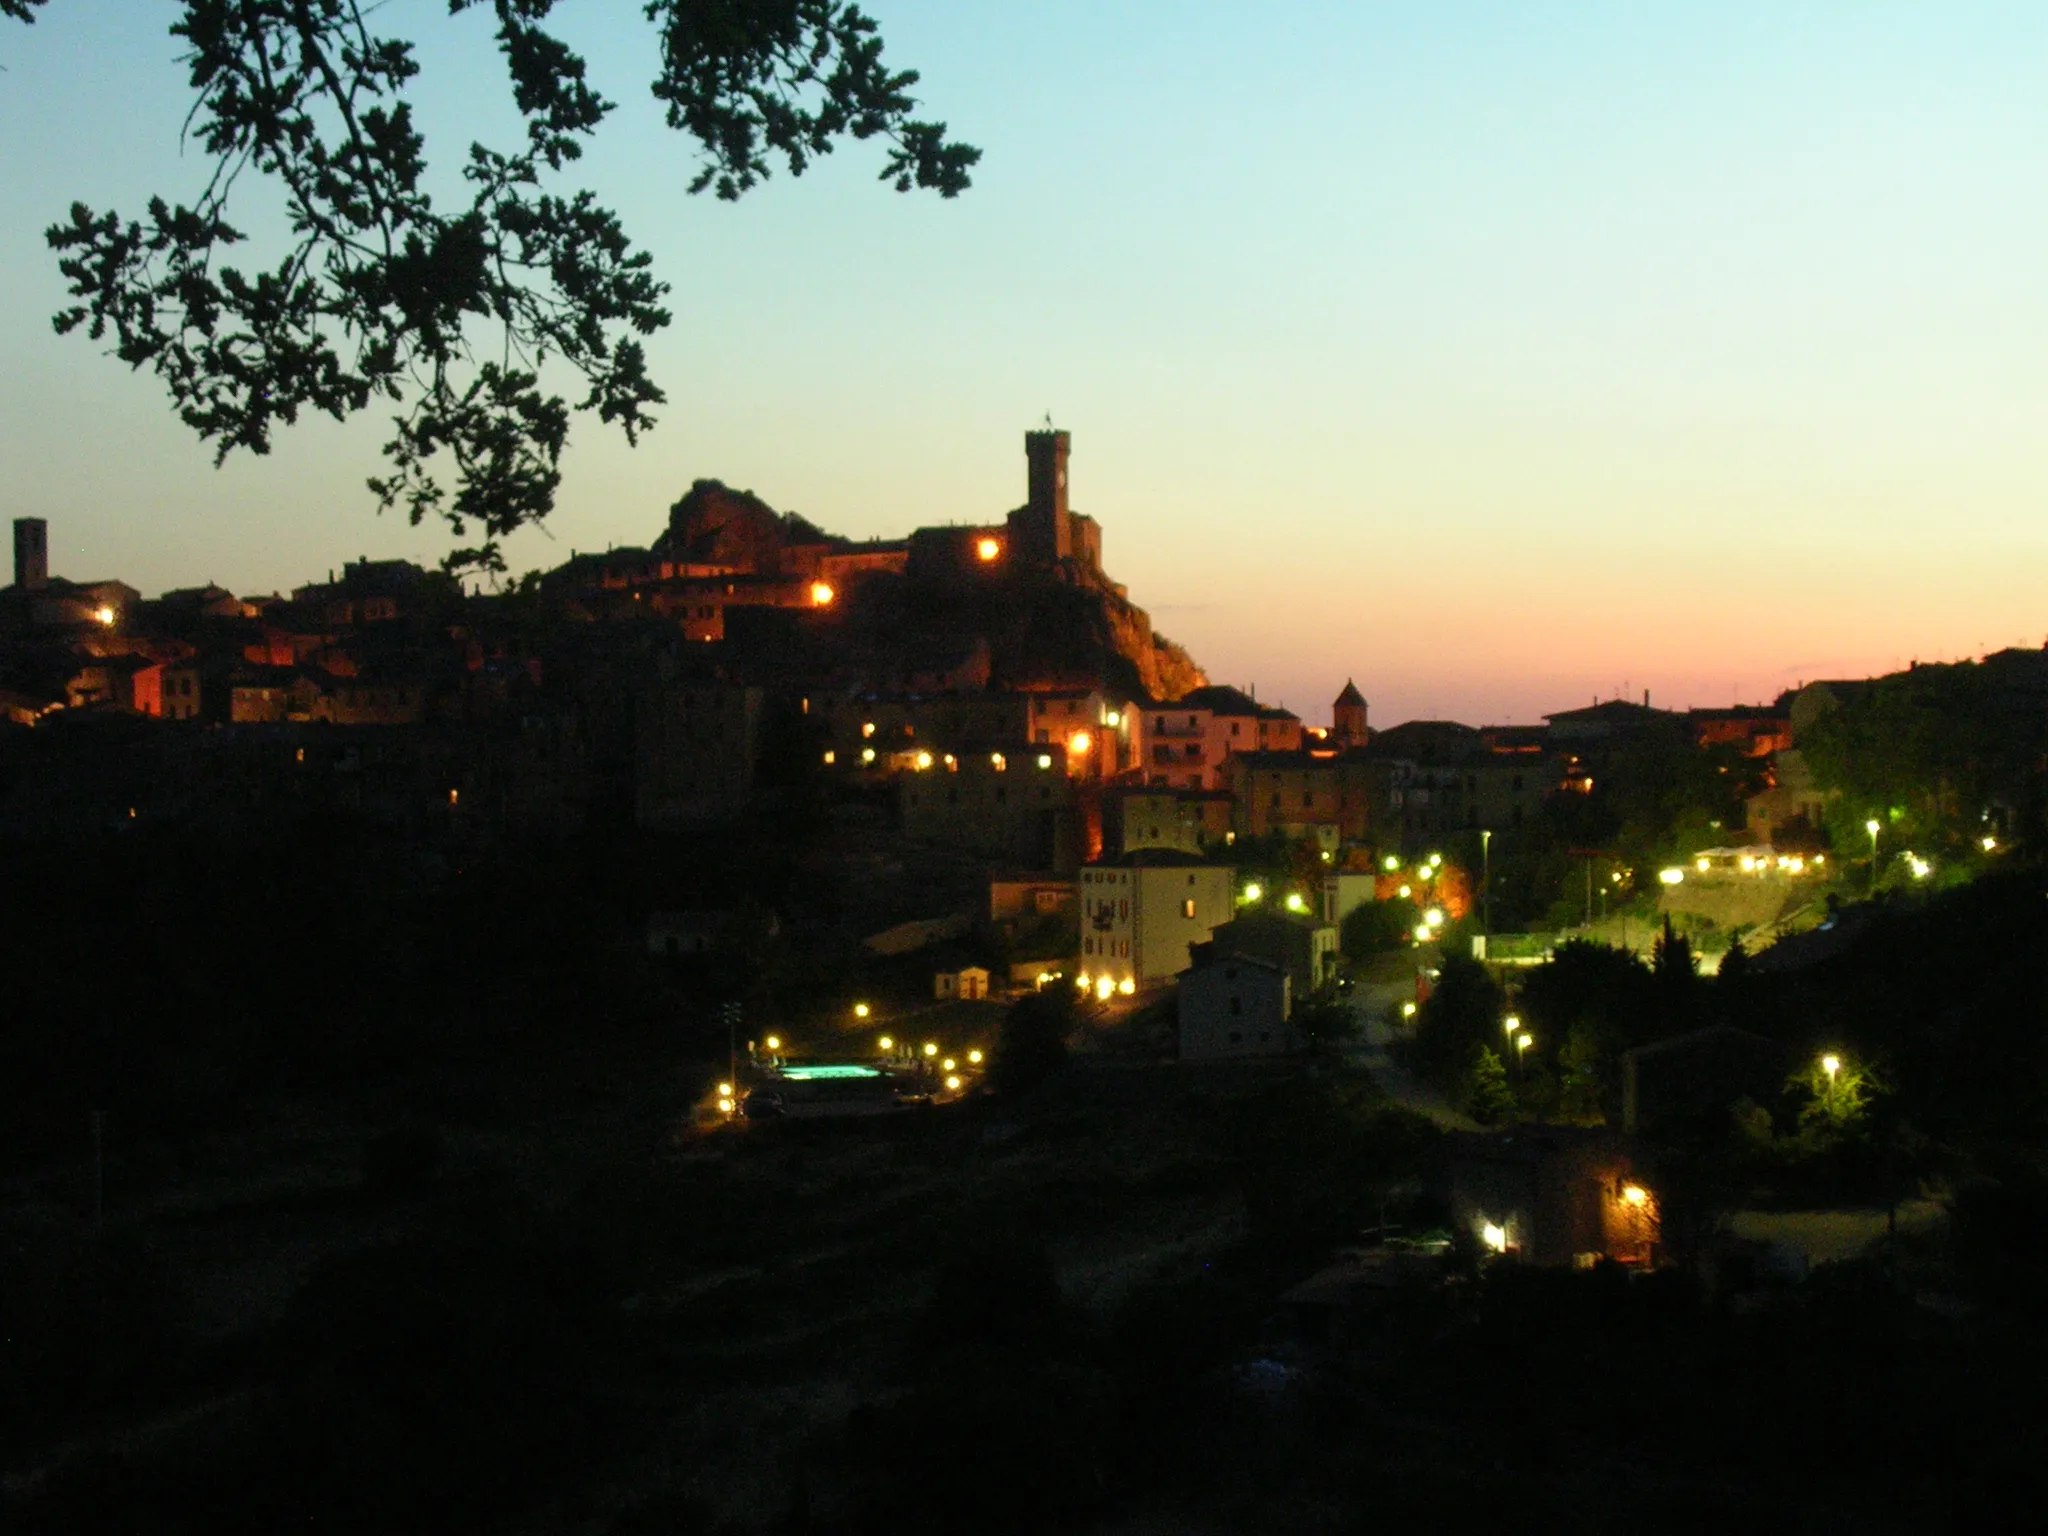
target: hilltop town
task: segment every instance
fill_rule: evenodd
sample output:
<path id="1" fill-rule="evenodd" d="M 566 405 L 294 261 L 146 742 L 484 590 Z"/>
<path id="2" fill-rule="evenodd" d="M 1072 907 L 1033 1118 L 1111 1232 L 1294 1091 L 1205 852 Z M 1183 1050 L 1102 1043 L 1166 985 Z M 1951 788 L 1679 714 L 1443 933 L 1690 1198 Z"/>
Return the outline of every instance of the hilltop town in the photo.
<path id="1" fill-rule="evenodd" d="M 1602 1438 L 1510 1457 L 1558 1519 L 1578 1510 L 1584 1457 L 1667 1513 L 1739 1465 L 1749 1515 L 1804 1486 L 1803 1401 L 1863 1427 L 1819 1499 L 1860 1511 L 1886 1442 L 1871 1415 L 1933 1435 L 1916 1386 L 2010 1301 L 2040 1183 L 2039 844 L 2048 743 L 2048 650 L 1799 686 L 1770 703 L 1682 709 L 1600 698 L 1523 723 L 1376 722 L 1355 679 L 1316 721 L 1208 677 L 1105 570 L 1103 526 L 1068 504 L 1069 435 L 1026 434 L 1026 501 L 1007 515 L 856 543 L 711 479 L 693 483 L 646 546 L 587 553 L 484 595 L 408 562 L 365 559 L 271 597 L 58 576 L 45 522 L 15 521 L 13 583 L 0 593 L 0 841 L 19 900 L 0 936 L 11 999 L 0 1037 L 14 1304 L 36 1319 L 0 1413 L 31 1451 L 8 1481 L 57 1530 L 126 1495 L 93 1473 L 110 1444 L 137 1486 L 260 1528 L 385 1484 L 512 1520 L 530 1499 L 624 1501 L 619 1530 L 767 1528 L 816 1506 L 851 1530 L 912 1523 L 928 1485 L 1010 1529 L 976 1477 L 893 1473 L 886 1448 L 907 1437 L 1030 1489 L 1017 1530 L 1204 1490 L 1258 1527 L 1259 1500 L 1198 1445 L 1257 1421 L 1259 1480 L 1307 1478 L 1300 1500 L 1355 1500 L 1359 1444 L 1399 1446 L 1394 1485 L 1419 1510 L 1465 1473 L 1451 1441 L 1540 1414 L 1545 1381 L 1586 1376 L 1577 1416 Z M 1693 1344 L 1711 1337 L 1756 1350 L 1741 1397 L 1773 1404 L 1727 1443 L 1602 1415 L 1654 1377 L 1678 1403 L 1711 1402 Z M 1914 1314 L 1898 1379 L 1865 1394 L 1799 1319 L 1852 1326 L 1876 1293 Z M 563 1414 L 624 1435 L 552 1461 Z M 1779 1326 L 1796 1324 L 1798 1394 L 1777 1392 Z M 420 1397 L 412 1337 L 428 1338 L 436 1395 Z M 1701 1460 L 1644 1474 L 1632 1446 Z M 1094 1424 L 1073 1445 L 1015 1424 Z M 1494 1359 L 1526 1357 L 1503 1397 Z"/>

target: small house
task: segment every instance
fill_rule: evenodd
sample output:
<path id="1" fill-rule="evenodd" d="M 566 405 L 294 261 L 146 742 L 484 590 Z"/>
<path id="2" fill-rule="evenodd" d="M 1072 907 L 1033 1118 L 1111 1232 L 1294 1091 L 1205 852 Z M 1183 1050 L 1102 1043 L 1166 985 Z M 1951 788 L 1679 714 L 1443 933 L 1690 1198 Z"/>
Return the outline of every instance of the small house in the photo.
<path id="1" fill-rule="evenodd" d="M 942 970 L 934 974 L 934 997 L 941 1000 L 985 1000 L 988 996 L 990 973 L 982 967 L 970 965 L 956 969 Z"/>

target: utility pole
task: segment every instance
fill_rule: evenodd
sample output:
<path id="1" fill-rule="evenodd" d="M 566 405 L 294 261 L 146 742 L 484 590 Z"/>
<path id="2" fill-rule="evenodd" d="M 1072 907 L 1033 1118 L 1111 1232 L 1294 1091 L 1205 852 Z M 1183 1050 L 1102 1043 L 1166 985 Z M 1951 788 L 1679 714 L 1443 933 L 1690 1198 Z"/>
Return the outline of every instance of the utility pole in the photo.
<path id="1" fill-rule="evenodd" d="M 1491 829 L 1484 829 L 1481 834 L 1482 840 L 1482 930 L 1486 945 L 1490 951 L 1490 899 L 1491 893 L 1490 870 L 1490 849 Z"/>
<path id="2" fill-rule="evenodd" d="M 1593 861 L 1589 855 L 1586 863 L 1585 876 L 1586 897 L 1585 902 L 1585 924 L 1590 929 L 1593 922 Z"/>

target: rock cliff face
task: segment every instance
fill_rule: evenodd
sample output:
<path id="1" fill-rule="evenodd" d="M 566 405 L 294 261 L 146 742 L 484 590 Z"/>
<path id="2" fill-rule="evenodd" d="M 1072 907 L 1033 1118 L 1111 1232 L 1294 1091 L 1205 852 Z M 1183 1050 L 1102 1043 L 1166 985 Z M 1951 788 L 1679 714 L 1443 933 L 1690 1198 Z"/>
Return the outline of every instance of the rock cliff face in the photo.
<path id="1" fill-rule="evenodd" d="M 1208 683 L 1205 672 L 1181 646 L 1155 633 L 1146 612 L 1113 593 L 1100 593 L 1100 598 L 1112 648 L 1135 668 L 1139 684 L 1149 697 L 1166 703 Z"/>

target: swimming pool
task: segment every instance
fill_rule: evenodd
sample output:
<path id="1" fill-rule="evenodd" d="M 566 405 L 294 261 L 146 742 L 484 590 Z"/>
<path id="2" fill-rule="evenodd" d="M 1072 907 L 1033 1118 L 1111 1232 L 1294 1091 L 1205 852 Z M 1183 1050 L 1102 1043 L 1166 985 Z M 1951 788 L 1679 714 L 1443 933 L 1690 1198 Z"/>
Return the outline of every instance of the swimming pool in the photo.
<path id="1" fill-rule="evenodd" d="M 775 1074 L 785 1081 L 803 1082 L 878 1078 L 884 1074 L 878 1069 L 862 1065 L 818 1063 L 783 1067 Z"/>

